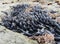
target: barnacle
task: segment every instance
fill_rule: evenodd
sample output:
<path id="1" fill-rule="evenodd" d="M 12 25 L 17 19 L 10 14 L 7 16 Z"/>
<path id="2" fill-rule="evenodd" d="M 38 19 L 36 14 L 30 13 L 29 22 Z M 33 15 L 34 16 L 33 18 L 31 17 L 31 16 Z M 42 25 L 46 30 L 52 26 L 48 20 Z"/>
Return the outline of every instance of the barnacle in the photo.
<path id="1" fill-rule="evenodd" d="M 48 12 L 43 10 L 40 5 L 36 5 L 32 6 L 29 4 L 19 4 L 15 6 L 14 5 L 11 12 L 9 13 L 11 14 L 9 14 L 3 18 L 2 19 L 2 23 L 0 24 L 11 30 L 16 32 L 21 33 L 24 35 L 29 36 L 27 37 L 34 36 L 38 36 L 41 35 L 39 36 L 44 35 L 47 33 L 50 34 L 54 34 L 54 36 L 58 36 L 56 38 L 60 35 L 60 24 L 57 22 L 53 20 L 55 19 L 52 19 L 52 18 L 48 16 Z M 29 8 L 31 9 L 28 9 Z"/>
<path id="2" fill-rule="evenodd" d="M 47 34 L 46 32 L 46 34 L 41 36 L 39 35 L 40 36 L 35 36 L 29 37 L 30 39 L 37 40 L 38 43 L 41 44 L 46 44 L 50 43 L 51 44 L 55 44 L 54 37 L 52 34 Z"/>

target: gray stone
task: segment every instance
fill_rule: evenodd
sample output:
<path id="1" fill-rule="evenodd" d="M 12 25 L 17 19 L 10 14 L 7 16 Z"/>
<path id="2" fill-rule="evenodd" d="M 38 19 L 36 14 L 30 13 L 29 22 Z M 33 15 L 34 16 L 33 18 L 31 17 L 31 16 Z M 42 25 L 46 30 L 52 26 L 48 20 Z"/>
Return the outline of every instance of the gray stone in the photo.
<path id="1" fill-rule="evenodd" d="M 0 26 L 0 44 L 39 44 L 37 42 L 32 40 L 25 36 L 21 34 L 14 32 L 11 31 L 2 26 Z"/>

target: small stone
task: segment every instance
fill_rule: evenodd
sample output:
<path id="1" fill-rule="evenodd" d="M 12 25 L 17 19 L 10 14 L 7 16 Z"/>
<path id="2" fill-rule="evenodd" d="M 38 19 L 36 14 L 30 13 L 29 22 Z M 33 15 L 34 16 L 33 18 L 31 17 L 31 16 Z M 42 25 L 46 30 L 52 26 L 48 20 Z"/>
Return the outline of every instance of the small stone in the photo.
<path id="1" fill-rule="evenodd" d="M 57 16 L 56 21 L 60 23 L 60 17 L 58 17 Z"/>
<path id="2" fill-rule="evenodd" d="M 55 19 L 60 16 L 60 14 L 54 13 L 55 14 L 49 13 L 49 16 L 53 18 L 54 19 Z"/>

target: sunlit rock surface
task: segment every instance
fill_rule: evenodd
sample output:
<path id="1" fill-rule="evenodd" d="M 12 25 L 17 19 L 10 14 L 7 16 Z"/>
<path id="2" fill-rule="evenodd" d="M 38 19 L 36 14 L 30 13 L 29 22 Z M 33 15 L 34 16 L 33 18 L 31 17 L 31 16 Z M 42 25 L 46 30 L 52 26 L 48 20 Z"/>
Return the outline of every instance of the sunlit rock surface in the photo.
<path id="1" fill-rule="evenodd" d="M 28 37 L 26 37 L 21 34 L 14 32 L 11 31 L 2 26 L 0 26 L 0 44 L 39 44 L 37 42 L 32 40 L 28 39 Z"/>

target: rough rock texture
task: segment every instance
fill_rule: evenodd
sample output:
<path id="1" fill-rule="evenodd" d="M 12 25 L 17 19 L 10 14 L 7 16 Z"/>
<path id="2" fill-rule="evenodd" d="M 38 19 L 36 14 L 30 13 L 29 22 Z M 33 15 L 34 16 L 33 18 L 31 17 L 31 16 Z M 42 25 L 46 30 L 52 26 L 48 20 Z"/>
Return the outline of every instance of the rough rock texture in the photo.
<path id="1" fill-rule="evenodd" d="M 0 3 L 5 4 L 13 3 L 20 2 L 32 2 L 36 0 L 0 0 Z"/>
<path id="2" fill-rule="evenodd" d="M 42 4 L 48 4 L 52 2 L 55 2 L 57 0 L 0 0 L 0 4 L 2 2 L 4 4 L 11 3 L 22 2 L 38 2 Z"/>
<path id="3" fill-rule="evenodd" d="M 26 37 L 21 34 L 14 32 L 11 31 L 2 26 L 0 26 L 0 44 L 39 44 L 37 42 L 30 39 L 27 38 L 29 37 Z"/>

